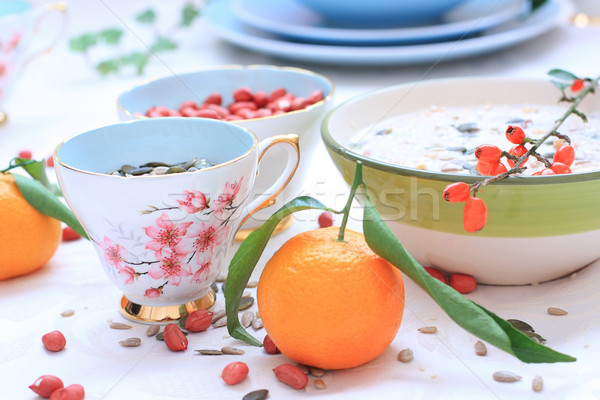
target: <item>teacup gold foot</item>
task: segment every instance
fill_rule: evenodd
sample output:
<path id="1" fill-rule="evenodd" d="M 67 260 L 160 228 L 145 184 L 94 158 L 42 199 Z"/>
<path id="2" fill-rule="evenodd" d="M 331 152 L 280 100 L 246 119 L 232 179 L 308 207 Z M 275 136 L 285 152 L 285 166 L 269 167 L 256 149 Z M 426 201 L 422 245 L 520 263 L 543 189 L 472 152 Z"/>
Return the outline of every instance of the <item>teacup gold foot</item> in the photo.
<path id="1" fill-rule="evenodd" d="M 176 321 L 184 315 L 199 309 L 208 309 L 216 302 L 216 295 L 211 288 L 208 293 L 203 297 L 194 301 L 180 305 L 164 306 L 149 306 L 137 304 L 131 301 L 124 296 L 122 297 L 120 305 L 120 311 L 123 316 L 133 321 L 150 324 L 165 324 Z"/>
<path id="2" fill-rule="evenodd" d="M 282 219 L 276 227 L 272 234 L 277 234 L 282 232 L 289 228 L 293 224 L 293 219 L 291 215 L 289 215 Z M 246 239 L 250 233 L 259 228 L 252 228 L 248 229 L 239 229 L 235 236 L 235 241 L 242 241 Z"/>

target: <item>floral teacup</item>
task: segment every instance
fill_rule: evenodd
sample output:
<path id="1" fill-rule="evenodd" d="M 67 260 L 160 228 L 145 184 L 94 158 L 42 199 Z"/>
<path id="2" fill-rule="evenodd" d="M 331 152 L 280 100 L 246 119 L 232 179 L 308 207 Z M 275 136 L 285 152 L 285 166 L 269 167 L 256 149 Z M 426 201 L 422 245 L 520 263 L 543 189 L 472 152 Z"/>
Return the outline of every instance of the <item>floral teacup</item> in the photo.
<path id="1" fill-rule="evenodd" d="M 57 176 L 65 199 L 83 226 L 92 242 L 107 275 L 123 292 L 122 313 L 129 318 L 151 322 L 165 322 L 196 308 L 205 308 L 214 302 L 214 294 L 210 289 L 223 268 L 228 250 L 238 228 L 252 213 L 269 204 L 293 176 L 299 162 L 298 141 L 295 135 L 274 136 L 259 142 L 252 132 L 233 124 L 210 119 L 165 118 L 133 121 L 99 128 L 76 136 L 59 145 L 54 154 Z M 285 171 L 265 194 L 255 199 L 248 199 L 256 178 L 260 158 L 271 146 L 285 149 L 288 155 Z M 193 159 L 204 160 L 185 172 L 163 173 L 169 168 L 158 164 L 189 164 Z M 132 172 L 122 176 L 122 172 L 148 163 L 153 166 Z"/>
<path id="2" fill-rule="evenodd" d="M 0 1 L 0 110 L 4 111 L 4 103 L 11 92 L 19 73 L 23 66 L 36 56 L 48 51 L 56 44 L 61 37 L 65 26 L 66 6 L 64 2 L 58 2 L 50 3 L 41 8 L 34 7 L 30 2 L 19 0 Z M 63 16 L 59 31 L 52 41 L 42 37 L 39 41 L 45 47 L 32 49 L 32 43 L 38 26 L 43 18 L 51 12 L 60 12 Z M 5 118 L 4 114 L 1 122 L 4 122 Z"/>

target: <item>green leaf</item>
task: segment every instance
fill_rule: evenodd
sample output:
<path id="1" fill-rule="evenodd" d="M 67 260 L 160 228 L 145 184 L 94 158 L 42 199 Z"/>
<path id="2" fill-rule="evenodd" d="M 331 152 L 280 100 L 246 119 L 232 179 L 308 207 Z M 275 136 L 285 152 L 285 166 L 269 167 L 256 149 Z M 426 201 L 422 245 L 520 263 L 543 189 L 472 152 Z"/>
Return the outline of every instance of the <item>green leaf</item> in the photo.
<path id="1" fill-rule="evenodd" d="M 149 57 L 148 54 L 140 52 L 134 52 L 128 55 L 127 55 L 120 58 L 120 62 L 124 65 L 133 65 L 136 69 L 137 75 L 142 75 L 144 70 L 146 66 L 149 61 Z"/>
<path id="2" fill-rule="evenodd" d="M 559 89 L 564 92 L 564 90 L 570 86 L 572 84 L 561 81 L 551 80 L 550 82 Z"/>
<path id="3" fill-rule="evenodd" d="M 20 158 L 17 157 L 11 160 L 11 165 L 19 166 L 25 170 L 30 176 L 42 184 L 46 188 L 56 196 L 63 196 L 58 186 L 54 184 L 50 183 L 46 174 L 45 164 L 44 160 L 39 161 Z"/>
<path id="4" fill-rule="evenodd" d="M 172 40 L 166 37 L 162 36 L 158 36 L 153 44 L 152 43 L 151 49 L 153 52 L 157 52 L 173 50 L 177 49 L 177 44 Z"/>
<path id="5" fill-rule="evenodd" d="M 474 302 L 466 298 L 449 286 L 434 278 L 408 253 L 379 215 L 367 195 L 365 195 L 363 226 L 363 230 L 367 244 L 377 254 L 390 262 L 426 291 L 456 323 L 472 334 L 527 363 L 558 362 L 576 361 L 573 357 L 557 352 L 532 340 L 524 334 L 514 328 L 511 324 Z M 363 184 L 366 194 L 366 186 Z"/>
<path id="6" fill-rule="evenodd" d="M 271 216 L 261 227 L 250 234 L 241 244 L 230 264 L 224 291 L 226 308 L 228 333 L 233 337 L 244 341 L 252 345 L 261 346 L 260 342 L 247 332 L 241 324 L 238 317 L 239 306 L 243 293 L 252 273 L 264 250 L 268 241 L 277 225 L 281 220 L 295 212 L 310 209 L 317 209 L 339 213 L 326 207 L 316 199 L 308 196 L 301 196 L 290 201 Z"/>
<path id="7" fill-rule="evenodd" d="M 69 41 L 69 47 L 72 51 L 79 52 L 84 52 L 97 43 L 97 35 L 93 34 L 84 34 L 78 37 L 72 38 Z"/>
<path id="8" fill-rule="evenodd" d="M 571 82 L 577 79 L 578 79 L 578 77 L 572 73 L 568 71 L 560 69 L 551 69 L 547 74 L 552 77 L 561 80 Z"/>
<path id="9" fill-rule="evenodd" d="M 99 37 L 106 43 L 110 45 L 117 45 L 120 41 L 121 38 L 123 34 L 123 31 L 119 29 L 113 28 L 111 29 L 107 29 L 101 32 L 100 31 Z"/>
<path id="10" fill-rule="evenodd" d="M 64 222 L 72 228 L 83 237 L 87 239 L 87 235 L 77 219 L 69 208 L 65 205 L 53 194 L 39 182 L 33 179 L 17 174 L 11 174 L 13 175 L 21 193 L 28 203 L 32 205 L 37 210 L 43 214 Z"/>
<path id="11" fill-rule="evenodd" d="M 111 59 L 110 60 L 106 60 L 97 64 L 96 68 L 99 73 L 103 76 L 109 75 L 111 73 L 116 73 L 120 70 L 120 65 L 119 60 Z"/>
<path id="12" fill-rule="evenodd" d="M 140 23 L 145 24 L 151 24 L 155 21 L 156 17 L 156 13 L 151 9 L 149 9 L 145 11 L 137 15 L 136 15 L 135 19 Z"/>
<path id="13" fill-rule="evenodd" d="M 182 10 L 182 13 L 180 25 L 182 27 L 189 27 L 193 22 L 200 14 L 200 10 L 192 3 L 187 3 Z"/>

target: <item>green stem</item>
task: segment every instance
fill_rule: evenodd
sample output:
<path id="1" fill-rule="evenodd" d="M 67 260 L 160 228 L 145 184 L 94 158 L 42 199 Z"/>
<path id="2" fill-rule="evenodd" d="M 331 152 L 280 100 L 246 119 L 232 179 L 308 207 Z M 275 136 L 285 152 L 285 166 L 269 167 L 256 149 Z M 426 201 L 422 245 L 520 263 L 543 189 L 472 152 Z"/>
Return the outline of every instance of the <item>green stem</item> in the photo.
<path id="1" fill-rule="evenodd" d="M 10 160 L 9 165 L 6 169 L 0 170 L 0 173 L 5 173 L 12 169 L 25 166 L 37 162 L 36 160 L 30 160 L 17 163 L 15 162 L 18 160 L 24 160 L 17 157 Z"/>
<path id="2" fill-rule="evenodd" d="M 345 230 L 349 216 L 351 205 L 354 199 L 358 186 L 363 182 L 362 175 L 362 168 L 357 168 L 355 174 L 346 205 L 342 211 L 343 217 L 338 236 L 337 241 L 344 242 L 344 238 Z M 356 162 L 362 166 L 361 160 Z"/>

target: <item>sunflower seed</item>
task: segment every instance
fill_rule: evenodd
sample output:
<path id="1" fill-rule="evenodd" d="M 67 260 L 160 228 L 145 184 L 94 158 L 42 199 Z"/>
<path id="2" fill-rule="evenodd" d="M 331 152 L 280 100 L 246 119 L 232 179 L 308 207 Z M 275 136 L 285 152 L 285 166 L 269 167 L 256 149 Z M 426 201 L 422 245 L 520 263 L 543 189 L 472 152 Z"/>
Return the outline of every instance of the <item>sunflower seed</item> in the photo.
<path id="1" fill-rule="evenodd" d="M 212 324 L 224 317 L 225 317 L 226 313 L 226 311 L 224 310 L 219 310 L 213 313 Z"/>
<path id="2" fill-rule="evenodd" d="M 538 392 L 542 391 L 543 387 L 543 380 L 541 376 L 535 376 L 532 381 L 532 388 L 534 392 Z"/>
<path id="3" fill-rule="evenodd" d="M 247 310 L 249 311 L 246 311 L 242 314 L 241 321 L 243 327 L 247 328 L 251 325 L 255 318 L 255 315 L 253 311 Z"/>
<path id="4" fill-rule="evenodd" d="M 202 355 L 208 355 L 213 356 L 217 355 L 221 355 L 225 354 L 220 350 L 210 349 L 202 349 L 198 350 L 193 350 Z"/>
<path id="5" fill-rule="evenodd" d="M 141 345 L 141 340 L 140 338 L 132 337 L 133 338 L 128 338 L 119 342 L 120 345 L 124 347 L 137 347 Z"/>
<path id="6" fill-rule="evenodd" d="M 399 361 L 404 362 L 410 362 L 413 358 L 413 352 L 411 349 L 407 348 L 405 349 L 404 349 L 399 352 L 397 357 Z"/>
<path id="7" fill-rule="evenodd" d="M 315 379 L 314 382 L 314 386 L 316 389 L 323 390 L 327 388 L 326 383 L 321 379 Z"/>
<path id="8" fill-rule="evenodd" d="M 257 318 L 253 320 L 251 325 L 254 330 L 258 330 L 262 328 L 263 328 L 263 323 L 261 318 Z"/>
<path id="9" fill-rule="evenodd" d="M 247 288 L 253 288 L 257 287 L 258 283 L 257 281 L 249 281 L 246 285 Z"/>
<path id="10" fill-rule="evenodd" d="M 222 317 L 224 318 L 221 318 L 214 323 L 213 324 L 213 328 L 218 328 L 223 327 L 227 325 L 227 317 Z"/>
<path id="11" fill-rule="evenodd" d="M 73 309 L 70 309 L 63 311 L 61 314 L 62 317 L 68 317 L 74 315 L 75 311 Z"/>
<path id="12" fill-rule="evenodd" d="M 316 377 L 322 377 L 325 375 L 325 371 L 323 369 L 316 367 L 309 367 L 310 374 Z"/>
<path id="13" fill-rule="evenodd" d="M 429 326 L 427 327 L 419 328 L 418 331 L 425 334 L 433 334 L 437 333 L 437 328 L 434 326 Z"/>
<path id="14" fill-rule="evenodd" d="M 516 382 L 521 380 L 521 376 L 518 375 L 510 371 L 498 371 L 493 374 L 493 379 L 499 382 Z"/>
<path id="15" fill-rule="evenodd" d="M 250 307 L 254 304 L 254 298 L 252 297 L 242 297 L 242 298 L 239 305 L 239 311 L 244 310 Z"/>
<path id="16" fill-rule="evenodd" d="M 268 397 L 268 393 L 269 393 L 267 389 L 260 389 L 262 390 L 258 390 L 247 393 L 242 399 L 243 400 L 264 400 Z"/>
<path id="17" fill-rule="evenodd" d="M 113 329 L 131 329 L 132 327 L 132 326 L 127 324 L 116 322 L 111 322 L 109 326 Z"/>
<path id="18" fill-rule="evenodd" d="M 151 337 L 159 333 L 160 329 L 160 326 L 158 325 L 150 325 L 146 330 L 146 335 L 149 337 Z"/>
<path id="19" fill-rule="evenodd" d="M 527 331 L 531 332 L 535 332 L 531 325 L 523 321 L 516 319 L 507 319 L 506 321 L 508 322 L 516 329 L 523 332 Z"/>
<path id="20" fill-rule="evenodd" d="M 548 314 L 558 316 L 568 315 L 568 312 L 559 308 L 551 307 L 550 306 L 547 310 Z"/>
<path id="21" fill-rule="evenodd" d="M 245 351 L 244 350 L 232 347 L 226 346 L 221 349 L 221 351 L 223 354 L 234 355 L 241 355 L 245 354 Z"/>
<path id="22" fill-rule="evenodd" d="M 477 341 L 474 346 L 475 354 L 479 356 L 485 356 L 487 353 L 487 349 L 484 343 L 480 341 Z"/>

